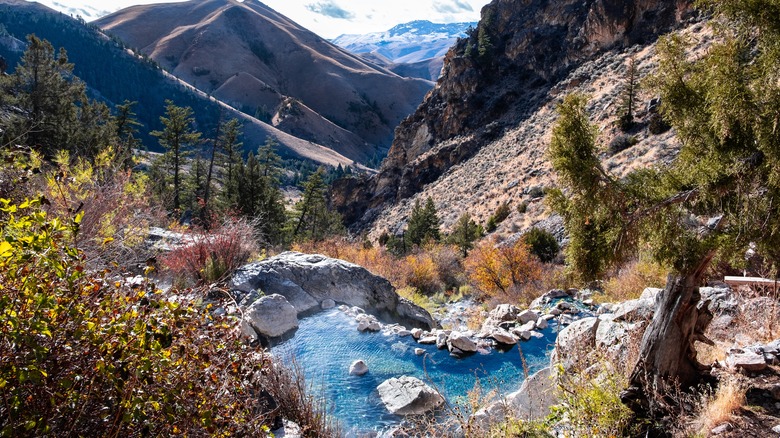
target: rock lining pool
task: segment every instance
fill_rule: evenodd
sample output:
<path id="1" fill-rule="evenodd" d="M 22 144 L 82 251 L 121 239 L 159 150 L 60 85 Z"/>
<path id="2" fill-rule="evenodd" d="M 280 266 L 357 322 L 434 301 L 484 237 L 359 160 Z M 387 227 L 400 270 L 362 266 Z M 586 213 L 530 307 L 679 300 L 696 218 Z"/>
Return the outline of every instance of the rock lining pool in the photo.
<path id="1" fill-rule="evenodd" d="M 452 358 L 446 349 L 439 350 L 436 346 L 419 344 L 410 336 L 403 337 L 385 332 L 359 332 L 354 318 L 337 309 L 330 309 L 302 319 L 294 335 L 272 347 L 271 351 L 287 363 L 298 362 L 314 394 L 326 398 L 328 412 L 336 418 L 347 436 L 356 436 L 361 432 L 380 431 L 399 423 L 403 418 L 389 413 L 380 400 L 376 388 L 387 379 L 404 375 L 416 377 L 439 389 L 451 405 L 462 401 L 478 380 L 485 393 L 495 388 L 506 394 L 519 388 L 524 378 L 523 365 L 517 345 L 503 351 L 492 349 L 490 354 L 476 354 L 462 358 Z M 542 332 L 543 336 L 519 343 L 530 374 L 547 366 L 558 328 L 552 324 Z M 357 359 L 365 360 L 370 372 L 361 376 L 349 375 L 350 364 Z M 415 355 L 415 348 L 425 349 L 425 355 Z"/>

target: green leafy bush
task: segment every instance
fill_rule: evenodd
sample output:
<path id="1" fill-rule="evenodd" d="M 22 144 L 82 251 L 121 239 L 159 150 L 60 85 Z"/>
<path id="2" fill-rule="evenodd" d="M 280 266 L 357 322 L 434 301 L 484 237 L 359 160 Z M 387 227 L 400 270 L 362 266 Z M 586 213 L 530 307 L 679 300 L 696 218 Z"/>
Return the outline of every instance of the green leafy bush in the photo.
<path id="1" fill-rule="evenodd" d="M 131 287 L 108 270 L 88 273 L 82 251 L 70 245 L 82 222 L 83 212 L 68 220 L 49 216 L 41 208 L 42 198 L 17 204 L 0 198 L 0 436 L 117 436 L 224 435 L 266 436 L 269 411 L 257 397 L 269 384 L 268 376 L 279 372 L 261 352 L 240 343 L 229 319 L 213 319 L 185 300 L 173 300 L 149 282 Z M 304 405 L 309 399 L 298 393 L 297 399 Z"/>
<path id="2" fill-rule="evenodd" d="M 537 256 L 542 262 L 547 263 L 553 261 L 560 251 L 560 247 L 554 236 L 548 231 L 538 228 L 533 228 L 523 235 L 523 239 L 530 247 L 531 253 Z"/>

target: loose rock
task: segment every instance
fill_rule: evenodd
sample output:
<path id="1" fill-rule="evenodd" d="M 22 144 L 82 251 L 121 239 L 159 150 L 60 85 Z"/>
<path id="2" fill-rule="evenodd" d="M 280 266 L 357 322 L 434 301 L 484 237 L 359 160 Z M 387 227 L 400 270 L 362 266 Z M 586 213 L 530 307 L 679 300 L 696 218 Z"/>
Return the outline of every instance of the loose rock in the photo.
<path id="1" fill-rule="evenodd" d="M 356 360 L 350 365 L 349 374 L 354 375 L 361 376 L 365 374 L 369 371 L 368 367 L 364 360 Z"/>
<path id="2" fill-rule="evenodd" d="M 392 378 L 385 381 L 377 387 L 380 398 L 385 406 L 391 413 L 399 415 L 422 414 L 430 411 L 443 404 L 444 400 L 442 396 L 432 388 L 420 380 L 416 378 L 408 376 L 403 376 L 399 378 Z"/>

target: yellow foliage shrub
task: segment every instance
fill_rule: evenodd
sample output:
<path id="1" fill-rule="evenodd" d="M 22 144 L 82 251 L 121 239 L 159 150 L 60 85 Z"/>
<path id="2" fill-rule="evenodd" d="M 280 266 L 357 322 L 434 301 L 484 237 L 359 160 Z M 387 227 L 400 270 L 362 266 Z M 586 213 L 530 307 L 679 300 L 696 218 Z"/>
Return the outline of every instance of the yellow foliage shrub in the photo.
<path id="1" fill-rule="evenodd" d="M 540 280 L 542 272 L 542 265 L 536 256 L 532 255 L 527 244 L 520 240 L 510 244 L 498 244 L 493 240 L 487 240 L 475 247 L 464 261 L 465 268 L 471 282 L 481 291 L 489 297 L 498 295 L 509 296 L 517 296 L 518 292 L 532 283 Z"/>

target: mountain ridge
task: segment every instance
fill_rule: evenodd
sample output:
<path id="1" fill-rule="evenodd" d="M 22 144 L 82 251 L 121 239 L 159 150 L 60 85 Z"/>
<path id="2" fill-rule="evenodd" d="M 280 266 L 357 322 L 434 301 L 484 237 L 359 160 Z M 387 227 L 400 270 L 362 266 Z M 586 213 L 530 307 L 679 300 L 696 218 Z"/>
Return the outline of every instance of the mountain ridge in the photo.
<path id="1" fill-rule="evenodd" d="M 444 56 L 452 45 L 460 38 L 467 36 L 466 31 L 478 23 L 471 22 L 447 23 L 443 24 L 433 23 L 427 20 L 417 20 L 397 25 L 387 31 L 362 34 L 343 34 L 331 40 L 334 44 L 383 66 L 403 76 L 419 77 L 434 80 L 438 79 L 443 63 Z"/>
<path id="2" fill-rule="evenodd" d="M 382 231 L 391 232 L 406 220 L 412 202 L 424 193 L 431 194 L 435 187 L 459 169 L 468 167 L 471 172 L 460 177 L 481 180 L 474 186 L 450 180 L 446 187 L 473 202 L 472 207 L 437 190 L 437 209 L 443 212 L 445 228 L 451 225 L 459 214 L 470 209 L 480 209 L 480 216 L 490 214 L 508 191 L 518 202 L 531 200 L 526 196 L 537 178 L 512 178 L 521 163 L 514 160 L 515 168 L 500 171 L 516 183 L 493 181 L 481 173 L 493 167 L 488 160 L 477 167 L 472 166 L 474 157 L 489 151 L 489 146 L 502 141 L 514 143 L 511 132 L 526 141 L 518 150 L 543 170 L 546 143 L 541 140 L 545 130 L 531 124 L 539 114 L 552 112 L 560 91 L 558 87 L 565 78 L 573 88 L 596 75 L 586 71 L 578 78 L 568 77 L 580 67 L 604 55 L 653 43 L 658 35 L 683 26 L 692 15 L 691 2 L 670 0 L 638 0 L 617 4 L 609 0 L 567 1 L 561 2 L 495 0 L 483 8 L 479 28 L 467 39 L 461 39 L 447 54 L 442 76 L 420 107 L 397 128 L 395 140 L 377 175 L 368 179 L 339 181 L 334 190 L 334 203 L 355 232 L 369 231 L 375 237 Z M 475 193 L 491 193 L 488 199 L 475 199 Z M 448 205 L 444 199 L 454 201 L 458 207 Z M 474 193 L 463 192 L 464 187 L 469 187 Z"/>
<path id="3" fill-rule="evenodd" d="M 311 121 L 318 115 L 324 118 L 318 124 L 325 132 L 305 128 L 307 120 L 289 121 L 285 126 L 297 125 L 305 139 L 326 145 L 343 154 L 363 162 L 376 155 L 384 155 L 392 140 L 394 127 L 415 109 L 432 85 L 431 81 L 403 78 L 382 67 L 370 63 L 335 46 L 258 1 L 206 0 L 129 7 L 95 21 L 96 25 L 117 36 L 132 47 L 136 47 L 181 79 L 219 98 L 231 97 L 231 105 L 267 115 L 271 124 L 288 98 L 294 98 L 313 112 L 305 112 Z M 252 83 L 232 89 L 229 97 L 223 87 L 237 73 L 252 76 Z M 261 86 L 273 95 L 273 107 L 264 107 L 251 95 Z M 352 133 L 355 137 L 333 128 L 333 124 Z M 297 117 L 297 113 L 288 114 L 288 118 Z"/>
<path id="4" fill-rule="evenodd" d="M 15 46 L 6 45 L 0 39 L 0 54 L 7 55 L 8 67 L 11 71 L 25 48 L 16 46 L 31 33 L 48 40 L 56 47 L 67 49 L 69 61 L 74 63 L 74 73 L 85 82 L 93 95 L 112 104 L 122 103 L 125 99 L 138 102 L 135 110 L 142 125 L 140 135 L 150 149 L 155 149 L 157 143 L 155 138 L 146 135 L 149 131 L 162 128 L 158 118 L 164 113 L 165 99 L 170 98 L 178 105 L 193 107 L 198 128 L 210 136 L 222 110 L 229 116 L 240 119 L 244 125 L 244 144 L 249 149 L 254 149 L 271 136 L 278 141 L 280 154 L 287 158 L 307 159 L 332 166 L 352 165 L 354 160 L 321 145 L 295 137 L 224 104 L 166 73 L 153 63 L 134 54 L 119 43 L 84 22 L 73 18 L 37 3 L 20 0 L 0 0 L 0 22 L 12 39 L 7 39 Z"/>

